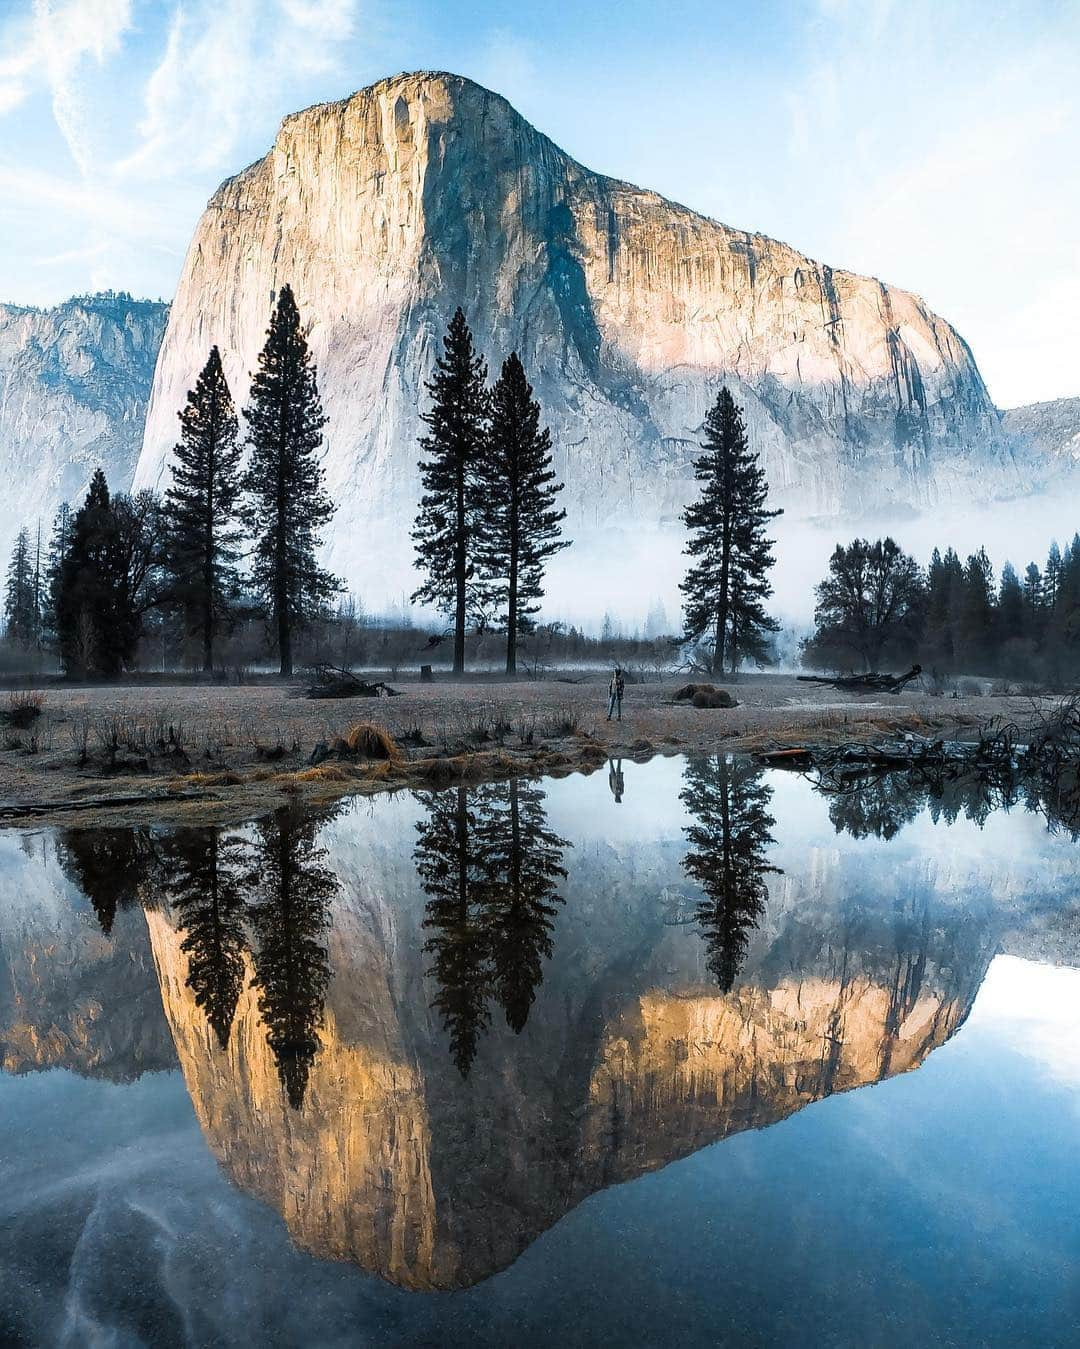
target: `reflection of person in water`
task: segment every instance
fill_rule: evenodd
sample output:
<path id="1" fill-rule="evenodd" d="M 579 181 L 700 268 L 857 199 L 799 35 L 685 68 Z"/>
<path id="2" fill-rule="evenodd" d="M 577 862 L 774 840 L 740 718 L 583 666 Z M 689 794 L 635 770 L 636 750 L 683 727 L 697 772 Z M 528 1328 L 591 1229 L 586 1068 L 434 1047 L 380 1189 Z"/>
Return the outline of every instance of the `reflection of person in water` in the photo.
<path id="1" fill-rule="evenodd" d="M 609 759 L 609 787 L 615 799 L 616 804 L 621 803 L 625 787 L 621 758 L 615 760 Z"/>
<path id="2" fill-rule="evenodd" d="M 432 933 L 424 948 L 433 959 L 428 971 L 438 987 L 434 1001 L 449 1035 L 451 1054 L 463 1078 L 469 1076 L 480 1036 L 490 1024 L 489 1002 L 493 999 L 502 1007 L 508 1026 L 520 1033 L 543 977 L 543 963 L 552 953 L 551 931 L 558 904 L 557 886 L 565 873 L 560 861 L 567 842 L 547 829 L 542 790 L 535 784 L 515 780 L 469 791 L 463 787 L 428 798 L 428 818 L 419 824 L 415 866 L 428 899 L 424 926 Z"/>
<path id="3" fill-rule="evenodd" d="M 256 939 L 253 985 L 259 990 L 259 1010 L 278 1072 L 292 1108 L 301 1107 L 310 1071 L 319 1049 L 329 971 L 328 954 L 321 940 L 329 924 L 329 903 L 339 887 L 334 874 L 321 863 L 327 851 L 317 846 L 317 833 L 323 820 L 284 809 L 259 825 L 253 860 L 247 879 L 256 896 L 249 912 Z"/>
<path id="4" fill-rule="evenodd" d="M 767 809 L 773 792 L 763 779 L 763 770 L 748 761 L 717 755 L 688 761 L 681 798 L 696 820 L 685 832 L 690 848 L 683 862 L 684 871 L 701 887 L 705 897 L 695 913 L 707 948 L 707 964 L 723 992 L 731 991 L 746 953 L 751 932 L 757 928 L 769 894 L 763 877 L 779 870 L 766 862 L 765 850 L 774 841 L 769 831 L 776 822 Z"/>

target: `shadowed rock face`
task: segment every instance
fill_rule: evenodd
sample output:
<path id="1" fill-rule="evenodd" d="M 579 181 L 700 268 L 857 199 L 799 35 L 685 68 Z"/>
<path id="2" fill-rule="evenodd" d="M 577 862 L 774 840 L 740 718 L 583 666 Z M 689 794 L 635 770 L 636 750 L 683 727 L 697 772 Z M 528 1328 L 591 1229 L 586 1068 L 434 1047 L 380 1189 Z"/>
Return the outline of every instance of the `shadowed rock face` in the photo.
<path id="1" fill-rule="evenodd" d="M 220 187 L 200 221 L 190 247 L 159 360 L 136 485 L 161 486 L 178 410 L 212 343 L 219 344 L 233 392 L 242 401 L 265 334 L 273 294 L 287 280 L 294 288 L 309 332 L 327 414 L 327 485 L 339 508 L 330 533 L 329 564 L 380 597 L 399 593 L 411 556 L 399 526 L 415 504 L 418 407 L 448 317 L 460 303 L 492 365 L 518 349 L 551 423 L 570 536 L 585 546 L 605 528 L 671 523 L 691 492 L 691 464 L 705 411 L 724 382 L 745 406 L 753 443 L 763 453 L 775 502 L 809 516 L 924 506 L 955 496 L 1015 494 L 1029 486 L 1029 468 L 1015 464 L 971 354 L 959 335 L 914 295 L 812 261 L 783 243 L 718 224 L 649 192 L 587 170 L 526 123 L 503 99 L 456 75 L 416 74 L 387 79 L 338 103 L 314 107 L 285 119 L 269 155 Z"/>
<path id="2" fill-rule="evenodd" d="M 80 504 L 95 468 L 103 467 L 112 490 L 128 490 L 140 448 L 151 381 L 168 310 L 164 303 L 132 300 L 129 296 L 98 295 L 72 299 L 50 310 L 0 304 L 0 460 L 5 482 L 5 508 L 0 521 L 0 555 L 7 557 L 18 526 L 41 519 L 45 544 L 54 512 L 62 500 Z"/>
<path id="3" fill-rule="evenodd" d="M 190 1094 L 207 1140 L 233 1180 L 280 1210 L 295 1241 L 318 1256 L 349 1260 L 397 1284 L 419 1289 L 468 1287 L 512 1262 L 534 1239 L 594 1190 L 646 1173 L 740 1130 L 768 1125 L 815 1101 L 916 1067 L 963 1022 L 1010 916 L 990 902 L 964 903 L 964 891 L 941 894 L 920 865 L 876 893 L 864 874 L 858 898 L 850 895 L 829 854 L 815 852 L 799 875 L 781 877 L 736 986 L 725 997 L 710 977 L 699 930 L 677 919 L 685 895 L 679 846 L 582 844 L 570 852 L 553 950 L 525 1028 L 516 1036 L 496 1009 L 465 1080 L 454 1064 L 424 956 L 426 904 L 411 864 L 401 802 L 379 820 L 339 819 L 321 835 L 339 886 L 326 943 L 332 971 L 320 1040 L 300 1110 L 290 1107 L 250 987 L 243 993 L 224 1052 L 190 992 L 180 934 L 162 911 L 147 916 L 166 1011 Z"/>

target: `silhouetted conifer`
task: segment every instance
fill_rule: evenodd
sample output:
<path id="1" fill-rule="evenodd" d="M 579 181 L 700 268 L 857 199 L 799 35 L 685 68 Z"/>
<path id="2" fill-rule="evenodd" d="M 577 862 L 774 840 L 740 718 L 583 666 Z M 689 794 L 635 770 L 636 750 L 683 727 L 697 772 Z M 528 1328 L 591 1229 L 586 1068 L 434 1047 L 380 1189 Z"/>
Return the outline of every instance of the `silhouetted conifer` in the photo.
<path id="1" fill-rule="evenodd" d="M 290 286 L 280 289 L 245 412 L 251 451 L 244 483 L 242 517 L 253 541 L 251 582 L 266 611 L 277 646 L 282 676 L 293 674 L 294 634 L 325 613 L 340 583 L 317 563 L 319 532 L 337 509 L 323 489 L 323 473 L 318 454 L 325 422 L 317 388 L 315 368 L 301 327 L 299 312 Z"/>
<path id="2" fill-rule="evenodd" d="M 432 605 L 452 618 L 454 635 L 453 670 L 458 675 L 464 671 L 465 633 L 470 618 L 483 622 L 486 608 L 485 592 L 478 574 L 475 547 L 476 518 L 482 511 L 482 471 L 487 439 L 489 399 L 485 386 L 486 364 L 474 351 L 472 336 L 460 307 L 450 322 L 432 380 L 426 384 L 433 406 L 421 416 L 430 432 L 419 441 L 426 456 L 420 463 L 420 474 L 423 493 L 412 532 L 419 569 L 426 577 L 411 598 Z"/>
<path id="3" fill-rule="evenodd" d="M 756 453 L 750 450 L 741 412 L 725 386 L 705 419 L 704 454 L 694 461 L 695 476 L 701 487 L 699 496 L 682 515 L 690 535 L 684 551 L 693 561 L 680 587 L 684 596 L 684 624 L 687 641 L 712 637 L 711 671 L 717 675 L 727 668 L 734 672 L 742 658 L 763 659 L 767 652 L 767 635 L 780 627 L 763 606 L 773 592 L 767 575 L 774 562 L 771 542 L 766 536 L 767 523 L 783 512 L 766 510 L 767 483 Z"/>
<path id="4" fill-rule="evenodd" d="M 560 526 L 566 514 L 554 505 L 563 485 L 556 482 L 552 464 L 550 433 L 540 426 L 540 409 L 516 352 L 505 361 L 491 395 L 489 428 L 482 467 L 482 505 L 476 550 L 490 600 L 499 613 L 507 632 L 506 673 L 516 674 L 518 637 L 534 630 L 533 618 L 543 594 L 543 579 L 546 562 L 570 542 L 561 538 Z"/>
<path id="5" fill-rule="evenodd" d="M 180 415 L 181 437 L 174 450 L 171 486 L 165 495 L 163 560 L 170 602 L 183 613 L 185 630 L 199 639 L 203 670 L 213 671 L 215 636 L 230 620 L 236 608 L 240 586 L 237 563 L 240 534 L 236 521 L 241 489 L 238 421 L 219 355 L 215 345 Z"/>

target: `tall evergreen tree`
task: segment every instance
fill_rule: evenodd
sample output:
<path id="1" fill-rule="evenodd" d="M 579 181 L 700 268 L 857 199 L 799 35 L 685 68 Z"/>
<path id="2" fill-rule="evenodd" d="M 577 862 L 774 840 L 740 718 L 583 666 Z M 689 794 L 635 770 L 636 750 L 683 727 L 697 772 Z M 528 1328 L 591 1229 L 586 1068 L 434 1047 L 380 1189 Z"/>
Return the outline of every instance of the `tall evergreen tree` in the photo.
<path id="1" fill-rule="evenodd" d="M 315 368 L 301 327 L 299 312 L 291 289 L 287 284 L 280 290 L 245 412 L 251 451 L 244 483 L 246 497 L 241 515 L 254 542 L 252 582 L 266 609 L 276 640 L 282 676 L 293 674 L 294 634 L 324 613 L 339 584 L 336 579 L 316 563 L 320 528 L 328 522 L 336 508 L 322 488 L 323 473 L 318 456 L 325 421 L 318 393 Z"/>
<path id="2" fill-rule="evenodd" d="M 204 672 L 213 671 L 215 635 L 234 612 L 240 587 L 237 565 L 239 534 L 236 521 L 241 489 L 238 422 L 217 346 L 213 347 L 193 390 L 188 393 L 186 408 L 180 413 L 181 437 L 175 448 L 172 484 L 165 496 L 163 559 L 170 601 L 184 613 L 186 632 L 199 638 Z"/>
<path id="3" fill-rule="evenodd" d="M 27 650 L 36 644 L 37 626 L 34 563 L 28 531 L 24 526 L 18 532 L 8 567 L 4 598 L 4 614 L 5 634 L 8 640 Z"/>
<path id="4" fill-rule="evenodd" d="M 992 566 L 984 547 L 968 557 L 964 569 L 963 586 L 958 617 L 958 645 L 964 656 L 964 662 L 970 672 L 983 672 L 993 663 L 996 646 L 996 591 Z"/>
<path id="5" fill-rule="evenodd" d="M 708 967 L 724 993 L 731 991 L 744 958 L 752 931 L 758 927 L 768 896 L 765 876 L 779 871 L 767 861 L 766 849 L 774 840 L 770 831 L 776 820 L 767 812 L 773 791 L 764 780 L 763 771 L 748 761 L 721 754 L 688 761 L 680 797 L 695 820 L 685 831 L 689 849 L 682 867 L 705 894 L 697 909 L 697 920 L 706 944 Z"/>
<path id="6" fill-rule="evenodd" d="M 489 399 L 485 386 L 486 364 L 474 351 L 472 334 L 459 307 L 449 325 L 433 378 L 426 385 L 433 407 L 421 415 L 430 432 L 419 441 L 427 457 L 421 461 L 420 474 L 423 493 L 412 532 L 418 565 L 426 577 L 411 599 L 430 604 L 452 618 L 454 638 L 453 668 L 455 675 L 464 673 L 465 634 L 469 618 L 482 619 L 487 597 L 478 573 L 473 545 L 477 519 L 483 507 L 483 467 L 487 438 Z"/>
<path id="7" fill-rule="evenodd" d="M 187 986 L 192 990 L 197 1006 L 203 1011 L 222 1049 L 226 1049 L 244 978 L 246 953 L 244 871 L 248 851 L 240 839 L 217 828 L 187 828 L 168 834 L 163 841 L 165 893 L 176 912 L 183 935 L 181 948 L 188 958 Z"/>
<path id="8" fill-rule="evenodd" d="M 554 506 L 561 487 L 553 470 L 549 430 L 540 427 L 540 409 L 516 352 L 504 362 L 491 396 L 489 429 L 481 476 L 483 485 L 477 555 L 491 600 L 501 613 L 507 632 L 506 673 L 516 674 L 518 638 L 534 630 L 533 618 L 543 594 L 543 575 L 546 562 L 570 542 L 561 538 L 560 524 L 567 514 Z"/>
<path id="9" fill-rule="evenodd" d="M 290 1106 L 298 1111 L 302 1105 L 310 1072 L 320 1046 L 319 1032 L 323 1023 L 326 990 L 330 976 L 327 951 L 322 940 L 329 923 L 329 903 L 339 888 L 333 873 L 321 863 L 327 852 L 316 844 L 319 819 L 297 815 L 287 807 L 259 825 L 255 854 L 247 881 L 255 896 L 249 912 L 256 940 L 252 986 L 258 990 L 258 1006 L 273 1057 Z"/>
<path id="10" fill-rule="evenodd" d="M 998 639 L 1001 644 L 1015 643 L 1024 639 L 1026 626 L 1024 594 L 1020 581 L 1014 568 L 1010 562 L 1006 562 L 1002 569 L 997 603 L 998 615 Z"/>
<path id="11" fill-rule="evenodd" d="M 59 505 L 54 517 L 45 565 L 43 630 L 55 638 L 57 634 L 57 605 L 64 565 L 69 550 L 73 517 L 69 503 L 65 501 Z"/>
<path id="12" fill-rule="evenodd" d="M 727 667 L 734 673 L 742 656 L 762 657 L 767 634 L 778 630 L 779 624 L 765 612 L 764 603 L 773 593 L 768 573 L 773 564 L 772 543 L 766 536 L 767 523 L 783 512 L 766 510 L 767 483 L 757 455 L 750 450 L 741 412 L 725 386 L 705 420 L 704 454 L 695 461 L 695 477 L 701 485 L 700 497 L 685 510 L 683 519 L 691 534 L 684 552 L 694 560 L 680 587 L 684 596 L 685 632 L 687 640 L 698 640 L 709 633 L 713 643 L 711 670 L 716 675 Z"/>

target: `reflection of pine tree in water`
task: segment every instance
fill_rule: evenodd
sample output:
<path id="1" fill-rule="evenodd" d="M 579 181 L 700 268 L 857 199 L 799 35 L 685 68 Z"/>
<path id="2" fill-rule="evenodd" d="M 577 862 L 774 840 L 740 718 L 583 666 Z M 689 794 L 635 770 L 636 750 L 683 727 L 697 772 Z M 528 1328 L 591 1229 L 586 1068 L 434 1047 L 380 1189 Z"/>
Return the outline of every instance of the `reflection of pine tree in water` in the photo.
<path id="1" fill-rule="evenodd" d="M 433 1004 L 439 1010 L 450 1039 L 451 1055 L 463 1077 L 468 1077 L 482 1032 L 490 1025 L 489 1000 L 497 999 L 510 1026 L 520 1033 L 542 978 L 543 960 L 551 956 L 551 927 L 559 901 L 555 889 L 564 875 L 560 857 L 567 842 L 547 829 L 542 792 L 534 785 L 514 781 L 468 791 L 463 787 L 427 798 L 428 818 L 419 824 L 415 857 L 418 874 L 429 898 L 424 926 L 433 933 L 423 949 L 434 958 L 428 971 L 439 988 Z"/>
<path id="2" fill-rule="evenodd" d="M 318 1050 L 329 971 L 327 949 L 319 942 L 329 923 L 329 902 L 338 889 L 334 874 L 320 863 L 327 853 L 314 842 L 321 820 L 285 809 L 258 826 L 253 863 L 246 881 L 257 896 L 249 911 L 256 940 L 253 987 L 258 988 L 260 1013 L 280 1077 L 292 1108 L 300 1109 L 311 1068 Z"/>
<path id="3" fill-rule="evenodd" d="M 154 882 L 160 875 L 160 858 L 153 837 L 148 830 L 128 828 L 65 829 L 58 835 L 57 854 L 64 873 L 91 903 L 104 933 L 111 934 L 117 911 L 137 904 L 152 905 L 154 898 Z"/>
<path id="4" fill-rule="evenodd" d="M 542 790 L 534 784 L 513 779 L 493 790 L 492 808 L 482 816 L 480 839 L 488 872 L 483 895 L 483 923 L 496 996 L 512 1029 L 520 1034 L 543 977 L 543 961 L 552 955 L 551 931 L 558 904 L 563 902 L 555 891 L 566 873 L 560 862 L 568 842 L 547 829 Z"/>
<path id="5" fill-rule="evenodd" d="M 896 836 L 904 826 L 916 818 L 925 805 L 925 792 L 911 789 L 904 774 L 886 774 L 871 779 L 855 788 L 842 791 L 829 797 L 829 817 L 837 833 L 846 832 L 858 840 L 872 836 L 888 840 Z"/>
<path id="6" fill-rule="evenodd" d="M 688 761 L 680 798 L 697 820 L 685 830 L 690 849 L 683 861 L 683 868 L 707 896 L 695 911 L 707 948 L 707 965 L 725 994 L 733 987 L 749 943 L 749 934 L 757 927 L 768 897 L 764 875 L 779 871 L 765 861 L 765 850 L 774 840 L 769 831 L 776 822 L 767 809 L 773 793 L 763 780 L 763 771 L 749 762 L 718 755 Z"/>
<path id="7" fill-rule="evenodd" d="M 462 1076 L 467 1077 L 475 1056 L 479 1034 L 491 1022 L 486 1003 L 485 937 L 477 912 L 483 877 L 476 846 L 477 815 L 474 806 L 482 803 L 490 789 L 476 789 L 470 802 L 468 790 L 461 787 L 427 797 L 428 818 L 417 825 L 416 869 L 428 898 L 424 926 L 433 933 L 423 948 L 433 959 L 427 972 L 435 978 L 439 990 L 432 1005 L 438 1009 L 450 1039 L 451 1055 Z"/>
<path id="8" fill-rule="evenodd" d="M 246 949 L 243 863 L 247 862 L 247 849 L 242 841 L 210 827 L 177 830 L 162 841 L 166 867 L 165 891 L 172 904 L 184 936 L 181 948 L 188 958 L 187 984 L 215 1033 L 222 1049 L 226 1048 L 244 976 L 244 954 Z"/>

